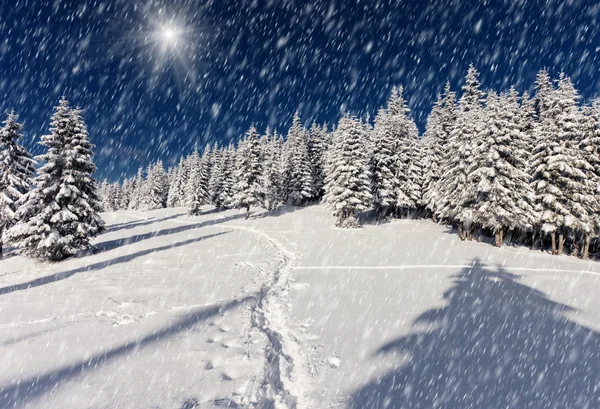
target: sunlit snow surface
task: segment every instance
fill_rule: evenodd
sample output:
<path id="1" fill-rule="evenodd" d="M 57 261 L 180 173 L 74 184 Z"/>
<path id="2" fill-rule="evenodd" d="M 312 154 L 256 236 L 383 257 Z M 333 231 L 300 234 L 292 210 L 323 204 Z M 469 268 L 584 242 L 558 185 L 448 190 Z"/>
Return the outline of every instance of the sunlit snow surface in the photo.
<path id="1" fill-rule="evenodd" d="M 343 230 L 332 227 L 332 218 L 323 206 L 296 209 L 286 208 L 266 217 L 257 210 L 247 222 L 238 211 L 213 212 L 192 218 L 181 208 L 148 212 L 119 212 L 104 215 L 110 230 L 95 241 L 101 252 L 54 264 L 39 264 L 16 256 L 0 261 L 0 408 L 191 408 L 195 407 L 364 408 L 600 408 L 600 302 L 600 264 L 518 248 L 497 249 L 485 243 L 463 242 L 446 228 L 427 221 L 401 220 L 378 226 L 367 223 L 362 230 Z"/>

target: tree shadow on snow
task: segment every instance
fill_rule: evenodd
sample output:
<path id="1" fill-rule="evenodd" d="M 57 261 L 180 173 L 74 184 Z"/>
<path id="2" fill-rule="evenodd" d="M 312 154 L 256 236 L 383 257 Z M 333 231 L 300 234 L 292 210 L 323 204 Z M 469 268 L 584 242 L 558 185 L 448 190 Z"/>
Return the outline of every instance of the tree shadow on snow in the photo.
<path id="1" fill-rule="evenodd" d="M 235 300 L 221 304 L 199 308 L 187 313 L 169 325 L 136 340 L 128 342 L 100 353 L 94 355 L 88 359 L 84 359 L 49 371 L 45 373 L 14 381 L 10 384 L 0 385 L 0 408 L 6 409 L 20 407 L 28 407 L 31 401 L 40 398 L 66 383 L 88 372 L 94 371 L 108 364 L 114 360 L 139 351 L 150 345 L 170 338 L 176 335 L 190 330 L 198 323 L 248 302 L 256 299 L 256 294 L 239 300 Z"/>
<path id="2" fill-rule="evenodd" d="M 516 408 L 539 409 L 600 408 L 600 334 L 567 318 L 564 314 L 575 311 L 571 307 L 550 300 L 542 292 L 519 283 L 519 277 L 501 268 L 494 272 L 475 260 L 473 267 L 460 271 L 455 277 L 454 286 L 443 295 L 447 303 L 443 308 L 429 310 L 418 317 L 414 323 L 434 328 L 401 337 L 381 347 L 376 353 L 396 357 L 406 356 L 406 362 L 380 378 L 372 380 L 354 393 L 349 402 L 350 409 L 407 408 L 413 409 Z"/>
<path id="3" fill-rule="evenodd" d="M 105 232 L 108 233 L 124 230 L 127 230 L 135 228 L 149 225 L 177 218 L 186 215 L 183 213 L 172 215 L 157 219 L 158 218 L 152 217 L 147 219 L 109 225 Z"/>
<path id="4" fill-rule="evenodd" d="M 164 229 L 136 235 L 124 238 L 110 240 L 98 243 L 93 246 L 97 249 L 96 253 L 101 252 L 106 252 L 127 245 L 133 244 L 144 240 L 167 235 L 175 234 L 204 227 L 215 225 L 238 219 L 243 218 L 244 214 L 237 214 L 213 220 L 210 220 L 198 223 L 183 224 L 177 227 Z"/>
<path id="5" fill-rule="evenodd" d="M 226 231 L 174 243 L 163 246 L 144 250 L 130 254 L 99 262 L 67 271 L 57 273 L 34 279 L 24 283 L 12 285 L 0 288 L 0 295 L 21 291 L 45 285 L 66 279 L 80 273 L 84 273 L 96 270 L 100 270 L 116 264 L 126 263 L 134 259 L 165 250 L 183 246 L 223 235 L 230 232 Z"/>

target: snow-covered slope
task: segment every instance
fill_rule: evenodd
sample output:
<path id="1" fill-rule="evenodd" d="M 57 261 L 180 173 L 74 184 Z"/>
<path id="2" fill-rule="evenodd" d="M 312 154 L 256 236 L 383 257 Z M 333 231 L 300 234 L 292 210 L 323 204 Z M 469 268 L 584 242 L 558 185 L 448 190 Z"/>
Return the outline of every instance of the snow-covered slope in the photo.
<path id="1" fill-rule="evenodd" d="M 184 209 L 168 209 L 146 213 L 126 212 L 104 214 L 110 230 L 95 241 L 101 252 L 55 264 L 38 264 L 17 256 L 0 261 L 0 408 L 178 408 L 209 407 L 318 408 L 600 408 L 600 300 L 600 264 L 518 248 L 497 249 L 482 243 L 461 242 L 455 234 L 428 221 L 398 221 L 351 231 L 334 228 L 329 212 L 319 205 L 300 209 L 285 208 L 271 215 L 256 214 L 247 222 L 238 211 L 208 212 L 198 217 L 187 216 Z"/>

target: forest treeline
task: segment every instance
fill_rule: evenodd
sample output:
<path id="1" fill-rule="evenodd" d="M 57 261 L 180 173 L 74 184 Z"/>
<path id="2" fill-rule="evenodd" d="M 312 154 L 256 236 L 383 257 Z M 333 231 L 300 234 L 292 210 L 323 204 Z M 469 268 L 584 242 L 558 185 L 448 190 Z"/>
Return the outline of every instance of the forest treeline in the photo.
<path id="1" fill-rule="evenodd" d="M 100 210 L 151 210 L 166 207 L 188 206 L 192 215 L 200 214 L 203 205 L 213 205 L 218 209 L 245 208 L 247 218 L 251 208 L 258 206 L 271 211 L 283 204 L 299 206 L 322 201 L 332 210 L 336 225 L 342 227 L 359 227 L 358 213 L 373 209 L 381 221 L 394 217 L 432 217 L 436 222 L 456 226 L 462 240 L 485 234 L 492 234 L 498 247 L 507 239 L 538 247 L 549 246 L 554 255 L 568 251 L 586 260 L 600 233 L 600 102 L 583 105 L 571 79 L 563 74 L 553 80 L 544 69 L 537 74 L 534 95 L 511 88 L 503 92 L 481 90 L 476 69 L 470 66 L 459 97 L 447 83 L 431 111 L 424 134 L 420 136 L 400 87 L 395 88 L 372 122 L 346 113 L 332 129 L 325 125 L 304 126 L 298 113 L 294 115 L 291 127 L 285 135 L 267 129 L 262 135 L 253 125 L 237 144 L 207 146 L 201 154 L 196 150 L 166 170 L 160 160 L 139 171 L 135 177 L 114 183 L 102 182 L 99 195 L 94 192 L 92 148 L 79 110 L 67 108 L 69 118 L 62 126 L 56 117 L 66 101 L 62 100 L 53 117 L 52 135 L 74 134 L 65 146 L 56 146 L 57 137 L 41 140 L 50 152 L 37 159 L 47 163 L 38 168 L 35 182 L 22 177 L 19 185 L 8 179 L 17 167 L 30 177 L 33 171 L 32 159 L 24 152 L 21 166 L 12 166 L 19 161 L 6 158 L 16 149 L 20 128 L 12 114 L 6 122 L 2 132 L 0 161 L 4 240 L 23 249 L 31 249 L 30 239 L 38 246 L 54 234 L 53 223 L 63 219 L 85 220 L 86 239 L 59 254 L 58 259 L 88 245 L 88 238 L 103 230 L 95 216 L 64 215 L 43 217 L 52 232 L 31 233 L 39 223 L 39 196 L 65 194 L 62 188 L 55 192 L 56 180 L 71 184 L 86 181 L 85 187 L 75 187 L 83 196 L 90 215 Z M 74 177 L 43 175 L 81 162 L 82 167 Z M 83 140 L 84 147 L 72 147 Z"/>

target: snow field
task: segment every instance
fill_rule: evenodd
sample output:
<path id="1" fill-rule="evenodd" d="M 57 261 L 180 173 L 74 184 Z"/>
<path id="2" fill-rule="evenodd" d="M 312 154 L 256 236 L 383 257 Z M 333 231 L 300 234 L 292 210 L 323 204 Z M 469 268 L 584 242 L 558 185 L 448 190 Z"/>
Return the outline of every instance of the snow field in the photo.
<path id="1" fill-rule="evenodd" d="M 215 212 L 207 209 L 198 217 L 187 216 L 181 207 L 144 213 L 122 212 L 104 214 L 110 230 L 95 241 L 101 252 L 55 264 L 37 264 L 17 256 L 0 261 L 0 407 L 122 408 L 153 407 L 168 408 L 217 407 L 303 408 L 463 407 L 508 407 L 555 408 L 594 407 L 600 396 L 593 386 L 600 381 L 600 303 L 598 296 L 600 269 L 597 263 L 518 248 L 495 248 L 485 243 L 463 242 L 450 230 L 425 220 L 399 220 L 381 225 L 366 223 L 363 229 L 349 230 L 332 227 L 330 213 L 321 205 L 295 209 L 286 207 L 268 215 L 256 210 L 247 222 L 238 211 Z"/>

